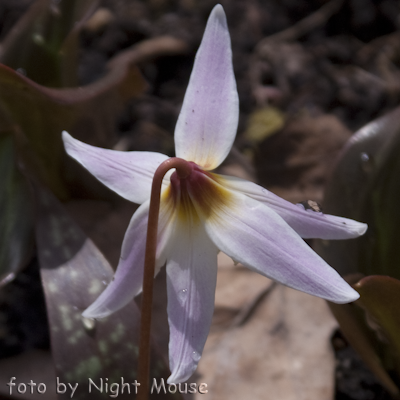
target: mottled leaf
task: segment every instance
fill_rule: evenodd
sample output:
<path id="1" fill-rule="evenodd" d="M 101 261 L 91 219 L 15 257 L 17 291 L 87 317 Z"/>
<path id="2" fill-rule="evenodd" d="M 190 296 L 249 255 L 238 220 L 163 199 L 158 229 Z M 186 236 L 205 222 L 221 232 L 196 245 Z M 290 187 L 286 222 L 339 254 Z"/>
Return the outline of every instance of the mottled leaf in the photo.
<path id="1" fill-rule="evenodd" d="M 121 310 L 107 318 L 96 321 L 88 319 L 83 320 L 81 314 L 97 297 L 112 278 L 113 272 L 109 264 L 90 239 L 85 236 L 69 217 L 55 198 L 41 190 L 37 190 L 37 196 L 39 211 L 36 234 L 39 258 L 49 320 L 53 358 L 55 362 L 56 374 L 62 383 L 79 384 L 74 398 L 81 399 L 110 397 L 110 383 L 121 383 L 121 377 L 126 382 L 133 383 L 136 377 L 137 368 L 139 311 L 133 301 Z M 169 373 L 162 359 L 154 354 L 151 370 L 151 378 L 166 379 Z M 90 379 L 99 387 L 103 378 L 103 394 L 92 385 L 92 393 L 88 394 Z M 124 394 L 119 393 L 118 398 L 132 398 L 125 389 Z M 179 394 L 166 393 L 165 398 L 180 398 Z M 70 398 L 71 390 L 63 394 L 59 398 Z M 155 393 L 153 398 L 159 398 L 160 394 Z M 130 384 L 132 394 L 135 386 Z M 108 383 L 108 394 L 105 390 Z"/>
<path id="2" fill-rule="evenodd" d="M 22 174 L 18 171 L 16 163 L 14 147 L 11 134 L 3 133 L 0 134 L 0 244 L 0 285 L 9 281 L 14 275 L 26 262 L 32 247 L 33 237 L 33 209 L 31 199 L 31 194 L 27 183 Z"/>

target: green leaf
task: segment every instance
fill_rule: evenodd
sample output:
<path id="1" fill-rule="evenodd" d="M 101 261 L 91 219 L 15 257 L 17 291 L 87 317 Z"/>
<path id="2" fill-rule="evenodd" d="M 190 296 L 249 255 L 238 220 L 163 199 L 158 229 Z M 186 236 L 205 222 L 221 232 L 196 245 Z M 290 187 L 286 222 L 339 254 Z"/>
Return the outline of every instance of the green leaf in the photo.
<path id="1" fill-rule="evenodd" d="M 18 149 L 24 160 L 40 179 L 45 184 L 61 198 L 67 197 L 68 191 L 65 185 L 63 168 L 64 150 L 61 135 L 62 130 L 68 130 L 72 135 L 92 144 L 110 148 L 116 140 L 115 133 L 115 122 L 125 103 L 129 98 L 142 92 L 145 86 L 144 82 L 137 67 L 129 65 L 129 59 L 115 65 L 103 79 L 84 87 L 71 89 L 52 89 L 37 84 L 7 67 L 0 65 L 0 111 L 7 116 L 7 121 L 13 121 L 20 129 L 21 133 L 18 138 Z"/>
<path id="2" fill-rule="evenodd" d="M 103 78 L 86 86 L 67 89 L 48 88 L 36 83 L 5 66 L 0 64 L 0 130 L 4 121 L 12 122 L 18 129 L 18 150 L 27 166 L 41 182 L 51 189 L 60 198 L 68 198 L 69 190 L 65 180 L 81 179 L 82 171 L 72 177 L 71 161 L 66 171 L 64 162 L 66 158 L 61 137 L 62 130 L 66 130 L 73 136 L 85 142 L 102 147 L 111 147 L 116 143 L 115 126 L 116 117 L 121 113 L 126 102 L 133 97 L 142 93 L 147 86 L 137 66 L 138 63 L 147 61 L 162 55 L 184 53 L 188 46 L 181 40 L 169 37 L 160 37 L 142 42 L 118 54 L 107 64 L 108 72 Z"/>
<path id="3" fill-rule="evenodd" d="M 379 344 L 376 338 L 371 331 L 366 321 L 364 312 L 355 304 L 336 304 L 328 302 L 330 309 L 337 320 L 343 334 L 351 345 L 360 355 L 366 364 L 392 396 L 396 397 L 400 393 L 398 388 L 386 370 L 381 358 L 379 348 Z"/>
<path id="4" fill-rule="evenodd" d="M 364 236 L 357 239 L 344 241 L 318 241 L 314 247 L 323 258 L 343 275 L 358 273 L 365 275 L 390 275 L 388 276 L 367 276 L 353 286 L 360 292 L 361 297 L 355 304 L 365 309 L 368 317 L 379 330 L 374 329 L 366 321 L 365 312 L 355 305 L 331 306 L 344 334 L 377 376 L 392 394 L 400 395 L 394 392 L 393 384 L 386 370 L 395 370 L 400 374 L 399 308 L 400 296 L 400 251 L 398 240 L 400 233 L 400 215 L 397 202 L 400 195 L 400 156 L 400 107 L 390 113 L 368 124 L 357 132 L 349 141 L 343 151 L 326 189 L 324 208 L 325 212 L 355 219 L 368 224 L 368 231 Z M 382 341 L 382 333 L 388 340 Z"/>
<path id="5" fill-rule="evenodd" d="M 354 240 L 340 241 L 319 241 L 316 245 L 316 249 L 325 260 L 342 274 L 360 272 L 366 275 L 377 274 L 388 275 L 400 279 L 400 247 L 397 239 L 400 234 L 400 215 L 398 208 L 397 200 L 400 196 L 400 185 L 398 184 L 400 176 L 400 114 L 400 107 L 392 112 L 370 123 L 355 133 L 346 146 L 343 151 L 326 189 L 324 205 L 324 212 L 351 218 L 368 223 L 368 232 L 362 237 Z"/>
<path id="6" fill-rule="evenodd" d="M 30 191 L 24 176 L 17 170 L 12 136 L 3 132 L 0 135 L 0 236 L 0 285 L 9 281 L 28 260 L 32 249 L 33 219 L 33 212 Z"/>
<path id="7" fill-rule="evenodd" d="M 400 308 L 400 281 L 396 279 L 386 276 L 369 276 L 362 279 L 353 286 L 361 296 L 358 302 L 373 318 L 380 328 L 383 329 L 383 333 L 395 350 L 397 354 L 395 358 L 400 362 L 400 316 L 399 312 Z"/>
<path id="8" fill-rule="evenodd" d="M 98 0 L 62 0 L 58 2 L 50 0 L 37 0 L 28 10 L 12 29 L 2 44 L 0 51 L 0 61 L 13 69 L 23 70 L 29 78 L 42 85 L 54 87 L 77 86 L 77 76 L 78 34 L 83 24 L 93 12 L 98 4 Z"/>

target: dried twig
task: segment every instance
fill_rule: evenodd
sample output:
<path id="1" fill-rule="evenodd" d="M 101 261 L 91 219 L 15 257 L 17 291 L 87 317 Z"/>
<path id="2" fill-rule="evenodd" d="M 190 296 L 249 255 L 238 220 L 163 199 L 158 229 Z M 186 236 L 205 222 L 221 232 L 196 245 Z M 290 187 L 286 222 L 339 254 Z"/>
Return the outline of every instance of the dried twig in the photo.
<path id="1" fill-rule="evenodd" d="M 251 316 L 264 299 L 267 296 L 273 291 L 278 284 L 274 280 L 270 285 L 257 294 L 253 300 L 246 306 L 242 308 L 233 321 L 231 327 L 237 327 L 242 326 L 249 320 Z"/>
<path id="2" fill-rule="evenodd" d="M 337 12 L 342 5 L 344 0 L 331 0 L 315 12 L 288 28 L 282 31 L 269 36 L 261 40 L 256 47 L 256 53 L 262 51 L 263 47 L 269 43 L 279 41 L 291 41 L 297 39 L 316 28 L 325 24 L 329 18 Z"/>

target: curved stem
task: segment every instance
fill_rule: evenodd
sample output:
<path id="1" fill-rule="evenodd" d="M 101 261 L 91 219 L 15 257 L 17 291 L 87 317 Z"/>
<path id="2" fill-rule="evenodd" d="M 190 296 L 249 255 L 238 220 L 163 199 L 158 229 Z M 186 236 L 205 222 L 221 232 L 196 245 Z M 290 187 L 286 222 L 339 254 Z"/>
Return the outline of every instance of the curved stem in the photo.
<path id="1" fill-rule="evenodd" d="M 179 178 L 183 179 L 189 176 L 192 170 L 192 166 L 185 160 L 178 158 L 170 158 L 162 163 L 157 169 L 153 178 L 151 193 L 146 244 L 143 283 L 143 288 L 141 312 L 140 341 L 139 347 L 138 370 L 138 381 L 140 385 L 137 398 L 139 400 L 148 400 L 149 390 L 150 351 L 150 342 L 151 320 L 153 292 L 153 286 L 155 267 L 157 244 L 157 237 L 160 202 L 161 187 L 164 176 L 170 169 L 175 168 Z"/>

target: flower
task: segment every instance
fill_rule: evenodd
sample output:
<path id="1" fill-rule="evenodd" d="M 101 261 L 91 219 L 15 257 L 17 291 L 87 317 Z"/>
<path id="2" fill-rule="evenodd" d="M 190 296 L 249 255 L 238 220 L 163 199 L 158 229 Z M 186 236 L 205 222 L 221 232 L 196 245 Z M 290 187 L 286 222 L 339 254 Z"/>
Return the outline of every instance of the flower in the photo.
<path id="1" fill-rule="evenodd" d="M 235 138 L 238 121 L 238 97 L 232 64 L 230 40 L 225 14 L 221 5 L 216 5 L 212 11 L 197 55 L 175 131 L 176 156 L 191 162 L 192 172 L 187 178 L 181 179 L 171 170 L 164 179 L 160 206 L 156 270 L 166 263 L 167 273 L 168 316 L 170 331 L 169 353 L 171 373 L 168 383 L 178 383 L 187 380 L 195 370 L 202 353 L 209 330 L 213 313 L 217 271 L 217 252 L 221 250 L 248 268 L 288 286 L 337 303 L 348 303 L 360 297 L 341 277 L 304 242 L 301 238 L 348 239 L 364 234 L 367 228 L 366 224 L 343 218 L 311 211 L 288 202 L 255 184 L 238 178 L 220 175 L 210 172 L 221 164 L 229 152 Z M 141 205 L 132 217 L 123 242 L 120 261 L 114 279 L 94 303 L 82 313 L 85 317 L 102 318 L 120 309 L 141 292 L 150 192 L 153 175 L 159 164 L 168 159 L 166 155 L 150 152 L 121 152 L 93 147 L 74 139 L 68 133 L 63 132 L 66 151 L 103 183 L 123 197 Z"/>

